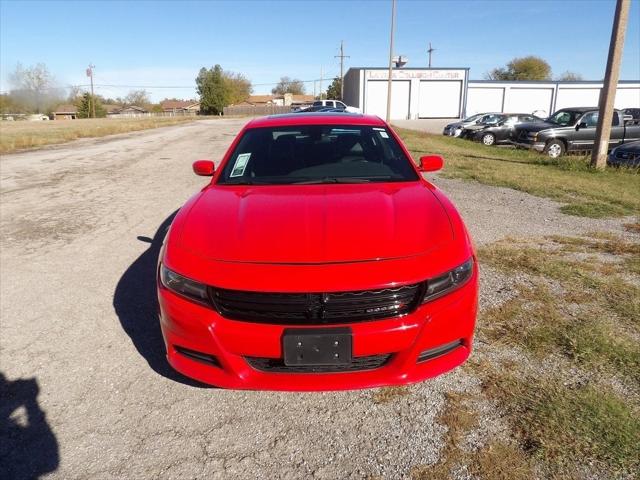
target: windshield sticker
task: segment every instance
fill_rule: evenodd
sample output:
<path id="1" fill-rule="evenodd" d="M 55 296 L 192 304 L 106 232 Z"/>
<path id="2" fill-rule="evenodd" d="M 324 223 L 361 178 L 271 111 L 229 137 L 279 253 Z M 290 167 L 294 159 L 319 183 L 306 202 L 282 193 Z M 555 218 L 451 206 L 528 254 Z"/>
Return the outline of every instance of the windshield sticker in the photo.
<path id="1" fill-rule="evenodd" d="M 386 131 L 380 131 L 380 136 L 385 139 L 388 139 L 389 137 Z"/>
<path id="2" fill-rule="evenodd" d="M 231 173 L 229 177 L 234 177 L 243 176 L 247 164 L 252 153 L 244 153 L 239 155 L 238 155 Z"/>

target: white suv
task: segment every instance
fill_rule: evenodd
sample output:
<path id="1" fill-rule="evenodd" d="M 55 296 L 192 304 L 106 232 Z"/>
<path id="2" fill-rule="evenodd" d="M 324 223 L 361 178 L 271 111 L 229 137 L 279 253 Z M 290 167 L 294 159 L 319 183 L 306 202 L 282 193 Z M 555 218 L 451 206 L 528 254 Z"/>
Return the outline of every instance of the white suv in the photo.
<path id="1" fill-rule="evenodd" d="M 361 110 L 355 107 L 348 106 L 342 102 L 337 100 L 318 100 L 313 102 L 312 107 L 324 107 L 342 109 L 350 113 L 361 113 Z"/>

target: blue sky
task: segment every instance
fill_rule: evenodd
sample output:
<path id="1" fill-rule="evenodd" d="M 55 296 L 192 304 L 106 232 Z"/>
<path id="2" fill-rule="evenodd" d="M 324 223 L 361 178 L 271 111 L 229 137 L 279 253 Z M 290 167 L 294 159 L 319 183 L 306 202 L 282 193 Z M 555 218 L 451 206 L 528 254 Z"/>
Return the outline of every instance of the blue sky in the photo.
<path id="1" fill-rule="evenodd" d="M 179 86 L 175 89 L 147 88 L 154 100 L 170 97 L 187 98 L 195 96 L 194 79 L 200 67 L 221 64 L 224 69 L 243 73 L 255 84 L 254 93 L 267 93 L 280 76 L 287 75 L 305 80 L 319 79 L 321 66 L 327 77 L 339 73 L 338 50 L 341 39 L 345 41 L 346 66 L 386 66 L 388 56 L 390 0 L 368 1 L 260 1 L 210 2 L 147 1 L 73 2 L 0 0 L 0 91 L 9 90 L 7 77 L 18 61 L 27 66 L 44 61 L 61 85 L 86 84 L 85 69 L 90 62 L 96 65 L 95 80 L 98 85 L 119 85 L 97 88 L 97 93 L 107 96 L 124 96 L 134 86 Z M 435 47 L 433 67 L 471 67 L 471 79 L 481 79 L 487 70 L 503 65 L 515 56 L 538 55 L 549 61 L 555 75 L 568 70 L 580 73 L 587 80 L 603 78 L 615 4 L 614 0 L 462 1 L 438 1 L 398 0 L 395 52 L 409 56 L 408 67 L 426 66 L 428 41 Z M 632 4 L 620 79 L 640 80 L 640 0 L 632 0 Z M 307 92 L 313 93 L 313 83 L 307 83 Z"/>

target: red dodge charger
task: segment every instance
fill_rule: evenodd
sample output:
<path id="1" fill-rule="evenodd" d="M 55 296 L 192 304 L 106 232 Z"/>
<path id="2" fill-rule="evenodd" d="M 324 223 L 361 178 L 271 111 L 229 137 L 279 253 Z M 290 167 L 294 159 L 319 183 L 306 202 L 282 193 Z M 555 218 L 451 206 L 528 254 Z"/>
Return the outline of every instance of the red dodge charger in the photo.
<path id="1" fill-rule="evenodd" d="M 192 165 L 197 175 L 212 176 L 211 182 L 182 207 L 169 229 L 159 259 L 158 284 L 161 324 L 169 363 L 184 375 L 222 388 L 296 390 L 348 389 L 412 383 L 438 375 L 463 363 L 470 355 L 477 309 L 478 269 L 472 240 L 457 210 L 441 191 L 422 177 L 421 172 L 441 169 L 442 157 L 425 155 L 417 168 L 396 133 L 378 117 L 344 113 L 301 113 L 258 118 L 248 123 L 230 146 L 217 171 L 212 161 L 200 160 Z"/>

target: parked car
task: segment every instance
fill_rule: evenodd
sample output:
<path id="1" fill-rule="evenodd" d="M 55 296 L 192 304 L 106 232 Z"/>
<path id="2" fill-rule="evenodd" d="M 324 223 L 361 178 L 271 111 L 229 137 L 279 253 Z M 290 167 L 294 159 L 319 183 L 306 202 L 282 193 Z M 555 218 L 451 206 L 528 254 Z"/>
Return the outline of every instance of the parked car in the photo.
<path id="1" fill-rule="evenodd" d="M 160 309 L 160 322 L 169 362 L 176 370 L 199 381 L 228 388 L 292 390 L 347 389 L 413 383 L 438 375 L 463 363 L 471 353 L 478 298 L 478 268 L 472 240 L 457 210 L 441 191 L 420 174 L 442 168 L 441 156 L 423 156 L 417 168 L 404 144 L 387 123 L 375 116 L 331 113 L 276 115 L 252 120 L 238 134 L 216 170 L 212 160 L 195 161 L 194 172 L 213 179 L 178 211 L 168 232 L 159 258 L 157 291 Z"/>
<path id="2" fill-rule="evenodd" d="M 489 145 L 509 143 L 514 132 L 515 126 L 524 123 L 536 123 L 544 121 L 544 120 L 533 115 L 521 113 L 515 114 L 505 114 L 503 118 L 496 123 L 483 125 L 478 129 L 468 134 L 467 137 L 473 140 L 482 142 L 485 145 Z"/>
<path id="3" fill-rule="evenodd" d="M 624 115 L 630 119 L 628 120 L 632 122 L 635 124 L 640 124 L 640 108 L 627 108 L 623 110 Z"/>
<path id="4" fill-rule="evenodd" d="M 443 130 L 443 135 L 450 136 L 458 137 L 462 132 L 464 128 L 473 124 L 484 116 L 487 115 L 493 115 L 496 113 L 478 113 L 457 122 L 454 122 L 446 125 Z"/>
<path id="5" fill-rule="evenodd" d="M 343 108 L 339 108 L 319 105 L 320 106 L 312 106 L 302 110 L 299 110 L 292 113 L 302 113 L 323 112 L 331 111 L 336 112 L 345 112 L 347 111 Z"/>
<path id="6" fill-rule="evenodd" d="M 463 128 L 460 134 L 460 138 L 473 138 L 476 132 L 489 126 L 495 126 L 500 122 L 506 119 L 506 115 L 501 113 L 490 113 L 484 115 L 477 120 L 473 123 Z"/>
<path id="7" fill-rule="evenodd" d="M 542 152 L 553 158 L 557 158 L 567 152 L 580 151 L 589 151 L 593 148 L 599 112 L 597 107 L 579 107 L 559 110 L 543 122 L 516 126 L 514 136 L 513 143 L 518 146 Z M 640 126 L 632 125 L 625 125 L 623 112 L 616 110 L 613 115 L 610 142 L 610 148 L 640 139 Z"/>
<path id="8" fill-rule="evenodd" d="M 622 166 L 635 168 L 640 167 L 640 141 L 636 141 L 634 142 L 627 143 L 613 149 L 610 153 L 607 161 L 607 165 L 619 167 Z"/>

